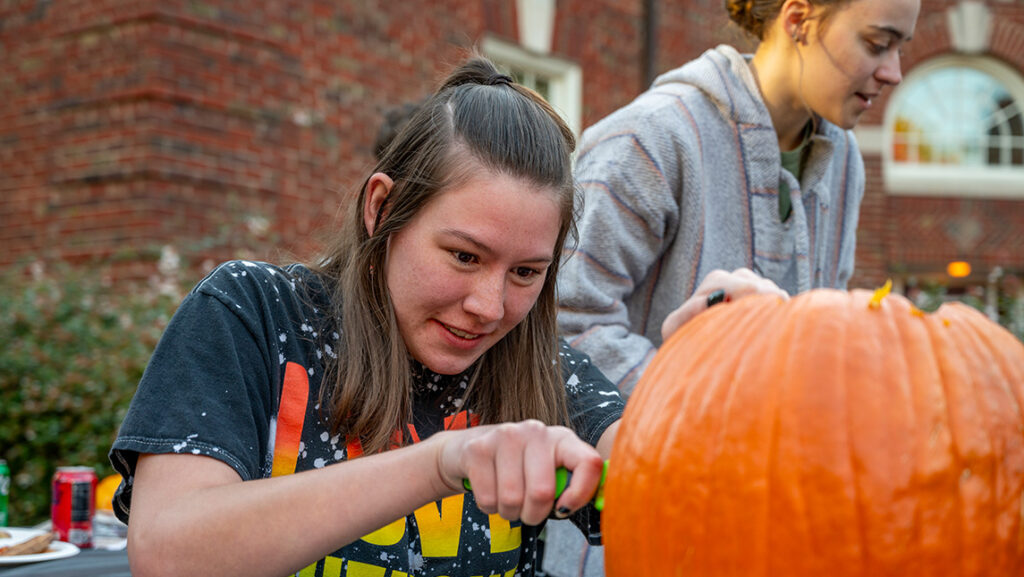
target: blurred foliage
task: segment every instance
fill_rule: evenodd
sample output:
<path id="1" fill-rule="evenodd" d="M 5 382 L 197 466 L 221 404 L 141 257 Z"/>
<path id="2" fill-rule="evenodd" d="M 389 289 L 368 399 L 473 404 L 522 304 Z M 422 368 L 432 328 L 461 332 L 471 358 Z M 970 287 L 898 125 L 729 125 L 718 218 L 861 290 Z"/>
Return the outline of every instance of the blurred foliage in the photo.
<path id="1" fill-rule="evenodd" d="M 968 305 L 993 318 L 997 318 L 998 323 L 1008 330 L 1019 339 L 1024 341 L 1024 300 L 1017 296 L 1021 294 L 1021 280 L 1012 274 L 1001 278 L 999 283 L 995 285 L 995 302 L 991 303 L 987 300 L 986 286 L 979 284 L 971 285 L 964 290 L 951 293 L 946 285 L 936 282 L 926 282 L 917 287 L 912 299 L 916 306 L 927 312 L 935 311 L 945 302 L 958 301 Z"/>
<path id="2" fill-rule="evenodd" d="M 9 509 L 11 526 L 30 526 L 49 519 L 51 477 L 58 466 L 83 465 L 95 467 L 99 479 L 114 472 L 106 456 L 150 355 L 182 295 L 176 276 L 158 275 L 147 282 L 116 282 L 93 266 L 58 265 L 47 273 L 37 264 L 29 275 L 22 271 L 0 272 L 0 457 L 8 461 L 12 478 Z"/>

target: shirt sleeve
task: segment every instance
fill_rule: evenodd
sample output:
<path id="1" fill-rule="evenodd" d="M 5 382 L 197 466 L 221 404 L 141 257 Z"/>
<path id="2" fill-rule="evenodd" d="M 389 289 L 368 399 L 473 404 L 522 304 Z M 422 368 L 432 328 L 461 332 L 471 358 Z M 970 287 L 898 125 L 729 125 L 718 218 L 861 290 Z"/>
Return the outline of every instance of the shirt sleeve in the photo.
<path id="1" fill-rule="evenodd" d="M 562 358 L 563 370 L 568 398 L 568 406 L 571 424 L 579 437 L 595 447 L 601 436 L 610 425 L 621 418 L 625 405 L 625 401 L 615 385 L 611 383 L 593 363 L 588 355 L 571 347 L 566 341 L 560 339 L 560 354 Z"/>
<path id="2" fill-rule="evenodd" d="M 674 137 L 664 125 L 664 115 L 659 114 L 661 101 L 651 106 L 644 103 L 666 97 L 651 94 L 608 118 L 585 135 L 575 173 L 585 196 L 579 226 L 579 242 L 575 252 L 565 263 L 559 274 L 559 328 L 572 344 L 600 361 L 601 369 L 627 396 L 654 353 L 657 345 L 635 328 L 647 323 L 629 303 L 640 296 L 633 293 L 657 272 L 657 265 L 675 236 L 679 220 L 680 160 Z"/>
<path id="3" fill-rule="evenodd" d="M 588 356 L 562 342 L 560 346 L 569 397 L 570 420 L 579 437 L 595 446 L 601 436 L 609 426 L 621 418 L 625 407 L 625 403 L 617 388 L 593 364 Z M 590 504 L 569 517 L 582 532 L 591 545 L 600 545 L 602 537 L 599 511 Z"/>
<path id="4" fill-rule="evenodd" d="M 262 337 L 258 322 L 244 315 L 253 309 L 226 295 L 196 290 L 184 300 L 169 324 L 146 369 L 110 452 L 111 463 L 125 480 L 115 499 L 115 511 L 124 522 L 128 519 L 134 471 L 140 454 L 190 454 L 207 456 L 224 462 L 237 472 L 243 481 L 262 477 L 273 408 L 273 363 L 269 362 L 268 340 Z"/>

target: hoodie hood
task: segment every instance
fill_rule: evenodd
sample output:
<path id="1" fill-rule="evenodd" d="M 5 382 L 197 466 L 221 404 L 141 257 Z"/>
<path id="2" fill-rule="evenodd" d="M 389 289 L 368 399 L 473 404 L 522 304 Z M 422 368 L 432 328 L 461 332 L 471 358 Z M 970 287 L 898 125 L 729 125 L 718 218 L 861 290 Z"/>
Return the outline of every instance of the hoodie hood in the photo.
<path id="1" fill-rule="evenodd" d="M 755 79 L 748 63 L 752 55 L 743 55 L 730 45 L 719 45 L 718 47 L 708 50 L 700 57 L 680 67 L 657 77 L 652 86 L 652 90 L 672 90 L 674 86 L 685 85 L 694 87 L 701 91 L 722 111 L 723 115 L 737 123 L 763 125 L 765 118 L 770 118 Z"/>

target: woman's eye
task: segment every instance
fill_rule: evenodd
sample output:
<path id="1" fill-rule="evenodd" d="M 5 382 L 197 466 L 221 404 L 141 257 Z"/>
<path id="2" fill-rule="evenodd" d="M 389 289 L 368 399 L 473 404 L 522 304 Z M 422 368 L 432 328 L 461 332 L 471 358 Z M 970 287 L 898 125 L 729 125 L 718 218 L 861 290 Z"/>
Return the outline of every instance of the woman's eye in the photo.
<path id="1" fill-rule="evenodd" d="M 464 264 L 471 264 L 475 263 L 477 259 L 474 254 L 456 250 L 450 251 L 454 257 L 459 263 Z"/>
<path id="2" fill-rule="evenodd" d="M 523 279 L 530 279 L 541 274 L 541 271 L 533 268 L 527 267 L 518 267 L 514 270 L 516 275 Z"/>
<path id="3" fill-rule="evenodd" d="M 887 51 L 891 47 L 887 44 L 880 44 L 871 41 L 867 41 L 869 49 L 872 53 L 876 55 L 880 55 Z"/>

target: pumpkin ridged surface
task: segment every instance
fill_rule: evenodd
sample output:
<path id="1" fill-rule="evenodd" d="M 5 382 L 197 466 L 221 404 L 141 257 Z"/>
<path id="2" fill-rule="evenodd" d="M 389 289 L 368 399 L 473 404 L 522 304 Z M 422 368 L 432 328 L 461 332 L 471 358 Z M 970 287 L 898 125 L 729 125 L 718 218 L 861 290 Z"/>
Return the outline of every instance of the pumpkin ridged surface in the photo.
<path id="1" fill-rule="evenodd" d="M 663 345 L 630 397 L 612 454 L 606 487 L 603 523 L 608 576 L 697 575 L 713 577 L 974 576 L 1024 575 L 1024 416 L 1024 344 L 968 306 L 947 304 L 934 314 L 923 314 L 902 296 L 890 295 L 873 308 L 870 291 L 809 291 L 786 302 L 771 296 L 750 297 L 709 310 L 686 325 Z"/>

